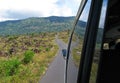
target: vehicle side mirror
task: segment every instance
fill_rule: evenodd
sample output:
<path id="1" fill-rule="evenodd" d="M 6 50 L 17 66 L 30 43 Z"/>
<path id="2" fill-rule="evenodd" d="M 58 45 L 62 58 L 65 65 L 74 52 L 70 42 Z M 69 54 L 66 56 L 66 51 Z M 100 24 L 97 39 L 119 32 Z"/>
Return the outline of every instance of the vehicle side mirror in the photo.
<path id="1" fill-rule="evenodd" d="M 67 52 L 67 50 L 66 49 L 62 49 L 62 54 L 64 58 L 66 58 Z"/>

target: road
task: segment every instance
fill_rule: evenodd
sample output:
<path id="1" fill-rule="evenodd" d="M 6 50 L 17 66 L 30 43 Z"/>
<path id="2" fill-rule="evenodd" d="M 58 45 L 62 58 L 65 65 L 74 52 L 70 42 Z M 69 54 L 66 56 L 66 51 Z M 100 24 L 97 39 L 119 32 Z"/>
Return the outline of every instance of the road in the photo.
<path id="1" fill-rule="evenodd" d="M 70 57 L 69 58 L 68 64 L 67 77 L 67 83 L 77 83 L 78 69 L 75 65 L 73 59 L 73 57 L 71 55 L 72 49 L 74 49 L 79 43 L 79 41 L 78 38 L 76 42 L 72 42 L 71 45 Z"/>
<path id="2" fill-rule="evenodd" d="M 64 70 L 65 66 L 65 60 L 62 55 L 62 49 L 66 49 L 67 47 L 67 45 L 56 36 L 56 43 L 58 44 L 59 48 L 59 49 L 58 53 L 57 53 L 55 58 L 51 64 L 50 65 L 45 74 L 42 78 L 39 83 L 64 83 L 64 72 L 65 68 Z M 75 83 L 76 78 L 77 77 L 73 75 L 76 74 L 77 70 L 77 69 L 73 62 L 71 58 L 70 59 L 69 63 L 72 64 L 72 67 L 69 68 L 71 69 L 67 72 L 70 73 L 70 77 L 68 77 L 68 78 L 70 82 L 67 83 Z"/>

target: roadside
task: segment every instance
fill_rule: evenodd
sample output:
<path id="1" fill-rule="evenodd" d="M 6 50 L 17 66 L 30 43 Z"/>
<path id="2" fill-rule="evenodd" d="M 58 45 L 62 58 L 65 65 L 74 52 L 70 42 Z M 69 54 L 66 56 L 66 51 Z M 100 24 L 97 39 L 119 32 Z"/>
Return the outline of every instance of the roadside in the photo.
<path id="1" fill-rule="evenodd" d="M 57 54 L 56 55 L 55 59 L 54 60 L 50 65 L 45 74 L 39 82 L 40 83 L 64 83 L 64 71 L 65 61 L 62 55 L 62 51 L 61 50 L 66 48 L 67 47 L 65 43 L 59 39 L 58 38 L 56 35 L 56 43 L 58 44 L 59 48 L 59 50 Z"/>

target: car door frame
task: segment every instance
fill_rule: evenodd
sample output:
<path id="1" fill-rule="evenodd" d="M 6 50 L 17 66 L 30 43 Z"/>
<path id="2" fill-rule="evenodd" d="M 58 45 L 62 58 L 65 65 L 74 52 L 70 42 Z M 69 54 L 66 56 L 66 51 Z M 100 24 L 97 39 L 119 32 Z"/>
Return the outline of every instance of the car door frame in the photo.
<path id="1" fill-rule="evenodd" d="M 85 35 L 83 46 L 81 57 L 80 64 L 79 72 L 78 76 L 78 80 L 77 83 L 89 83 L 91 69 L 93 58 L 95 48 L 97 35 L 99 24 L 100 19 L 101 11 L 103 0 L 92 0 L 91 4 L 90 11 L 87 24 Z"/>

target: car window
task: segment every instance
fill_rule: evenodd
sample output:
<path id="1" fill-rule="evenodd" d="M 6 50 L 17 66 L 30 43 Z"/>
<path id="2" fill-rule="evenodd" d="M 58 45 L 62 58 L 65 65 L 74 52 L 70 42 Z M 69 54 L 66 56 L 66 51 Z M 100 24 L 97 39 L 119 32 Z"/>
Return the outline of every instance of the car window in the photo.
<path id="1" fill-rule="evenodd" d="M 93 60 L 92 65 L 91 73 L 89 83 L 96 83 L 97 72 L 98 68 L 99 59 L 100 55 L 100 51 L 102 43 L 102 40 L 104 28 L 106 14 L 107 4 L 107 0 L 104 0 L 102 6 L 100 19 L 98 28 L 97 37 L 95 48 Z M 104 46 L 105 49 L 108 49 L 108 43 L 105 43 Z"/>
<path id="2" fill-rule="evenodd" d="M 77 79 L 79 67 L 81 55 L 82 49 L 84 38 L 85 33 L 86 29 L 86 26 L 89 13 L 91 2 L 90 0 L 88 0 L 88 1 L 79 19 L 75 28 L 74 33 L 72 37 L 72 40 L 70 49 L 70 53 L 68 62 L 67 77 L 67 83 L 77 83 Z"/>

